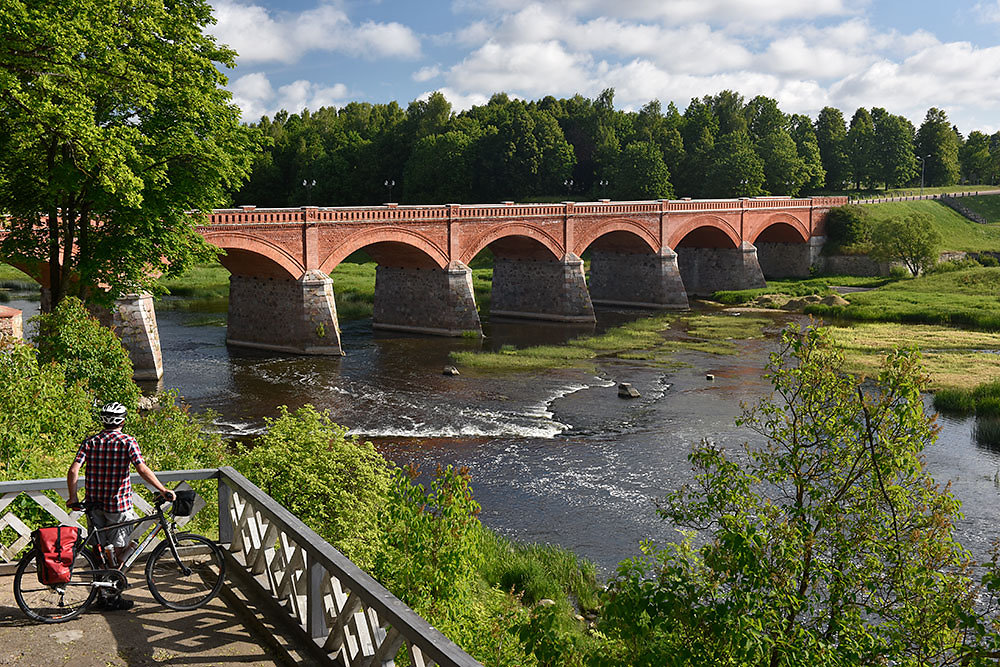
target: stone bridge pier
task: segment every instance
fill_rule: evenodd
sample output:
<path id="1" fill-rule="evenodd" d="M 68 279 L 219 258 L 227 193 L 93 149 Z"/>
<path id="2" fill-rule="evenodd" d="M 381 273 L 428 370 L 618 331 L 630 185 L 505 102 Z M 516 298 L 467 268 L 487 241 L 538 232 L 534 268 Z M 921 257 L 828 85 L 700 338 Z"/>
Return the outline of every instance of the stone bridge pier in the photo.
<path id="1" fill-rule="evenodd" d="M 235 346 L 311 355 L 342 355 L 342 349 L 332 281 L 325 273 L 314 270 L 305 272 L 298 280 L 281 277 L 231 274 L 227 343 Z"/>
<path id="2" fill-rule="evenodd" d="M 474 295 L 472 271 L 461 262 L 453 261 L 444 269 L 433 267 L 397 267 L 377 265 L 373 319 L 373 328 L 435 335 L 458 336 L 466 332 L 483 333 Z"/>
<path id="3" fill-rule="evenodd" d="M 745 240 L 739 247 L 683 246 L 677 248 L 679 272 L 689 295 L 709 296 L 716 291 L 761 288 L 767 286 L 758 260 L 756 247 Z"/>
<path id="4" fill-rule="evenodd" d="M 571 252 L 558 259 L 540 258 L 536 259 L 495 256 L 490 311 L 493 317 L 521 318 L 565 322 L 590 323 L 596 322 L 593 305 L 587 287 L 583 261 Z"/>
<path id="5" fill-rule="evenodd" d="M 662 248 L 656 253 L 645 250 L 631 250 L 626 246 L 615 246 L 608 243 L 601 243 L 602 239 L 591 247 L 589 285 L 591 299 L 595 305 L 621 306 L 634 308 L 683 309 L 688 307 L 687 293 L 678 266 L 677 254 L 671 248 Z"/>

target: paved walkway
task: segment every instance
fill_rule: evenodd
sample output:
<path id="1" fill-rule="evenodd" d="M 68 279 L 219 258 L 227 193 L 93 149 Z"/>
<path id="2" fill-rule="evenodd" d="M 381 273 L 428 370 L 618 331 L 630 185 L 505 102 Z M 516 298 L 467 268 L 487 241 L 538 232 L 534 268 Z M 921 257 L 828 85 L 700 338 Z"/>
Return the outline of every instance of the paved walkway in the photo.
<path id="1" fill-rule="evenodd" d="M 131 577 L 133 586 L 125 595 L 137 602 L 131 610 L 105 613 L 92 611 L 67 623 L 48 625 L 31 623 L 17 607 L 12 594 L 12 576 L 0 576 L 0 666 L 35 667 L 127 667 L 143 665 L 194 665 L 206 667 L 233 665 L 271 666 L 276 664 L 263 647 L 257 643 L 220 597 L 195 612 L 176 612 L 159 605 L 150 595 L 143 582 Z"/>

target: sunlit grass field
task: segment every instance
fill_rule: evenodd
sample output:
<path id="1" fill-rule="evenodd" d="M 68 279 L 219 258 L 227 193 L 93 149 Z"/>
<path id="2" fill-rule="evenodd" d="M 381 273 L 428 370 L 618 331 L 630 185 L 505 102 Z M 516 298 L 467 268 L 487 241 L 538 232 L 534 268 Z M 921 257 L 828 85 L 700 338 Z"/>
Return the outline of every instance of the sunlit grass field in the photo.
<path id="1" fill-rule="evenodd" d="M 826 318 L 845 318 L 853 320 L 950 325 L 988 331 L 1000 331 L 1000 268 L 980 267 L 945 273 L 933 274 L 892 283 L 876 290 L 845 295 L 850 304 L 846 306 L 809 305 L 806 309 L 807 313 Z"/>
<path id="2" fill-rule="evenodd" d="M 976 197 L 964 198 L 960 201 L 962 205 L 983 216 L 988 223 L 1000 223 L 1000 195 L 985 195 Z"/>

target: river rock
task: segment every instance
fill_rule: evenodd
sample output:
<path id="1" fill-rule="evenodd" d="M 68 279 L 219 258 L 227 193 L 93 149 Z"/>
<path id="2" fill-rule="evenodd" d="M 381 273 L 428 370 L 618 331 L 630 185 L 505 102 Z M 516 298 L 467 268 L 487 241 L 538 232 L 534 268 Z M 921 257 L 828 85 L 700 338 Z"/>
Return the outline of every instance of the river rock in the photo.
<path id="1" fill-rule="evenodd" d="M 705 375 L 707 381 L 714 381 L 715 377 L 713 374 L 711 374 L 707 373 L 706 376 Z"/>
<path id="2" fill-rule="evenodd" d="M 141 411 L 147 411 L 158 410 L 160 407 L 159 399 L 155 396 L 140 396 L 137 408 Z"/>
<path id="3" fill-rule="evenodd" d="M 618 388 L 618 396 L 621 398 L 635 398 L 640 397 L 640 393 L 629 383 L 619 383 Z"/>
<path id="4" fill-rule="evenodd" d="M 449 365 L 444 367 L 443 371 L 443 375 L 450 376 L 457 376 L 461 374 L 456 367 L 451 365 Z"/>
<path id="5" fill-rule="evenodd" d="M 807 305 L 805 299 L 791 299 L 785 303 L 784 308 L 786 310 L 801 310 Z"/>
<path id="6" fill-rule="evenodd" d="M 555 605 L 554 600 L 546 598 L 538 601 L 538 606 L 547 607 Z"/>
<path id="7" fill-rule="evenodd" d="M 832 306 L 845 306 L 849 305 L 849 301 L 848 301 L 839 295 L 835 294 L 826 297 L 822 299 L 821 303 L 825 305 Z"/>

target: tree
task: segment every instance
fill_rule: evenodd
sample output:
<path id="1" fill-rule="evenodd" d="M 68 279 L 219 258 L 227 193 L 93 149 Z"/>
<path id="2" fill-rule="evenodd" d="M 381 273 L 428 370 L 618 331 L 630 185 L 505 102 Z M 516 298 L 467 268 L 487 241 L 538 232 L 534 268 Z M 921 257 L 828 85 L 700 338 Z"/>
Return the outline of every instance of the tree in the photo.
<path id="1" fill-rule="evenodd" d="M 670 174 L 659 149 L 655 144 L 648 142 L 634 142 L 627 145 L 622 152 L 614 174 L 613 189 L 617 197 L 624 199 L 648 199 L 673 198 L 674 192 L 670 180 Z"/>
<path id="2" fill-rule="evenodd" d="M 921 213 L 912 213 L 904 217 L 893 217 L 878 222 L 874 227 L 871 234 L 872 248 L 870 255 L 878 261 L 901 261 L 914 276 L 918 276 L 937 262 L 941 237 L 929 215 Z"/>
<path id="3" fill-rule="evenodd" d="M 0 210 L 11 214 L 10 231 L 0 250 L 6 257 L 36 264 L 48 261 L 53 307 L 66 295 L 111 299 L 123 292 L 153 289 L 158 271 L 178 276 L 194 261 L 214 253 L 194 230 L 197 218 L 187 213 L 217 207 L 249 172 L 252 154 L 259 147 L 259 133 L 240 125 L 239 112 L 222 86 L 227 82 L 217 67 L 232 67 L 235 54 L 202 32 L 213 20 L 211 6 L 203 0 L 83 0 L 74 3 L 9 1 L 0 14 L 0 180 Z"/>
<path id="4" fill-rule="evenodd" d="M 870 184 L 876 171 L 875 162 L 875 131 L 872 118 L 867 109 L 860 107 L 856 111 L 851 120 L 846 140 L 847 157 L 850 164 L 850 174 L 856 189 L 860 189 L 863 184 Z"/>
<path id="5" fill-rule="evenodd" d="M 902 185 L 908 182 L 919 173 L 914 153 L 914 130 L 912 124 L 902 116 L 893 115 L 880 108 L 871 110 L 874 129 L 874 179 L 884 183 L 886 188 Z"/>
<path id="6" fill-rule="evenodd" d="M 824 107 L 820 112 L 815 123 L 815 131 L 823 168 L 825 172 L 825 188 L 832 190 L 839 190 L 843 188 L 849 179 L 850 171 L 850 164 L 846 150 L 847 144 L 847 132 L 843 115 L 840 110 L 832 107 Z"/>
<path id="7" fill-rule="evenodd" d="M 924 178 L 927 185 L 940 186 L 952 185 L 958 182 L 960 172 L 959 163 L 959 138 L 943 110 L 931 107 L 927 112 L 924 120 L 916 134 L 916 155 L 925 156 Z"/>
<path id="8" fill-rule="evenodd" d="M 805 115 L 796 114 L 791 117 L 791 134 L 796 146 L 799 158 L 802 162 L 804 173 L 804 181 L 801 185 L 809 191 L 816 191 L 823 187 L 825 180 L 825 173 L 816 135 L 811 120 Z"/>
<path id="9" fill-rule="evenodd" d="M 939 665 L 959 662 L 964 635 L 955 628 L 973 614 L 977 591 L 966 568 L 967 554 L 953 537 L 960 503 L 934 483 L 922 466 L 921 451 L 936 439 L 934 418 L 925 414 L 920 391 L 926 383 L 915 351 L 890 352 L 872 384 L 845 372 L 842 354 L 831 345 L 825 330 L 792 328 L 782 333 L 780 353 L 773 354 L 767 371 L 775 393 L 744 412 L 738 423 L 763 437 L 763 444 L 747 444 L 742 455 L 732 456 L 706 440 L 688 456 L 695 473 L 694 482 L 667 496 L 660 508 L 661 516 L 689 532 L 686 541 L 662 549 L 645 544 L 646 557 L 623 562 L 609 585 L 598 628 L 607 640 L 594 664 L 665 665 Z"/>
<path id="10" fill-rule="evenodd" d="M 753 196 L 761 194 L 764 181 L 764 167 L 761 159 L 755 151 L 746 132 L 741 131 L 721 136 L 714 144 L 711 161 L 704 186 L 703 194 L 710 197 Z"/>
<path id="11" fill-rule="evenodd" d="M 990 149 L 990 137 L 981 131 L 972 131 L 959 150 L 959 159 L 961 170 L 961 175 L 965 182 L 974 183 L 987 183 L 992 175 Z"/>

